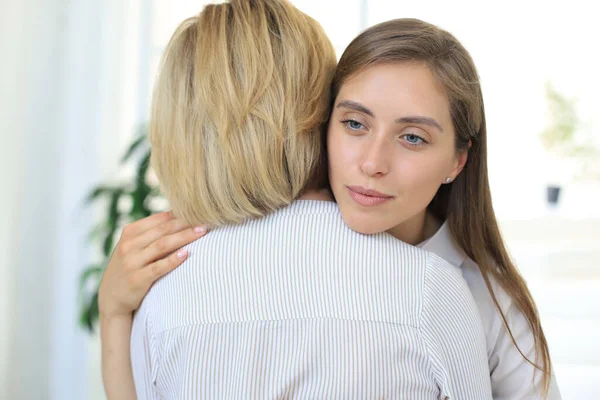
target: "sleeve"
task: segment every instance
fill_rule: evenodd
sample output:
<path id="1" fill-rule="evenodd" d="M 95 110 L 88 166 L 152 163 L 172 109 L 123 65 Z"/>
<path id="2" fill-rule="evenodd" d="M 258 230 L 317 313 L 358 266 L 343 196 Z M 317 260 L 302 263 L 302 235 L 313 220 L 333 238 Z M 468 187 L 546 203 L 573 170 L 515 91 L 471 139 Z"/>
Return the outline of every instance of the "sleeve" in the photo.
<path id="1" fill-rule="evenodd" d="M 485 336 L 478 310 L 470 291 L 459 270 L 431 253 L 425 275 L 422 312 L 420 324 L 424 341 L 430 354 L 433 374 L 440 389 L 440 398 L 445 399 L 471 399 L 478 400 L 491 399 L 492 395 Z"/>
<path id="2" fill-rule="evenodd" d="M 508 331 L 502 323 L 501 316 L 495 308 L 494 311 L 498 332 L 489 361 L 494 400 L 541 399 L 542 373 L 530 364 L 521 354 L 518 349 L 530 360 L 535 361 L 535 350 L 533 336 L 527 320 L 511 299 L 500 287 L 496 287 L 495 291 L 502 299 L 504 304 L 502 308 L 519 349 L 514 344 Z M 552 375 L 547 400 L 561 400 L 561 396 L 554 376 Z"/>
<path id="3" fill-rule="evenodd" d="M 135 386 L 138 400 L 153 399 L 161 399 L 156 386 L 157 368 L 157 356 L 155 342 L 155 338 L 150 314 L 145 306 L 145 301 L 135 314 L 133 322 L 130 349 L 132 367 Z"/>

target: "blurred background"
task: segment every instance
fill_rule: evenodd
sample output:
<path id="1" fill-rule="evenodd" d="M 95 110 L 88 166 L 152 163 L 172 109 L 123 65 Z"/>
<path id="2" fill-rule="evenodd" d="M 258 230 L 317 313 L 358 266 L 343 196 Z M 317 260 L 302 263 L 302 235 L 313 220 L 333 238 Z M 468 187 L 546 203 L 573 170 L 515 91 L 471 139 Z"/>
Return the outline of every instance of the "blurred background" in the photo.
<path id="1" fill-rule="evenodd" d="M 84 199 L 97 185 L 131 179 L 136 164 L 122 166 L 118 163 L 147 118 L 153 80 L 162 51 L 178 22 L 200 11 L 205 1 L 167 0 L 2 0 L 0 11 L 0 129 L 2 136 L 0 162 L 0 337 L 0 399 L 104 399 L 100 370 L 99 334 L 86 331 L 80 321 L 80 274 L 102 258 L 101 246 L 87 235 L 106 214 L 106 204 L 101 201 L 84 208 Z M 489 165 L 494 203 L 509 249 L 527 280 L 537 302 L 550 347 L 557 378 L 564 399 L 591 399 L 600 397 L 600 201 L 600 101 L 600 58 L 597 45 L 600 34 L 594 3 L 582 0 L 488 2 L 472 0 L 398 2 L 389 0 L 297 0 L 292 3 L 322 23 L 340 55 L 347 44 L 365 27 L 391 18 L 416 17 L 450 30 L 470 50 L 481 75 L 487 114 L 489 142 Z"/>

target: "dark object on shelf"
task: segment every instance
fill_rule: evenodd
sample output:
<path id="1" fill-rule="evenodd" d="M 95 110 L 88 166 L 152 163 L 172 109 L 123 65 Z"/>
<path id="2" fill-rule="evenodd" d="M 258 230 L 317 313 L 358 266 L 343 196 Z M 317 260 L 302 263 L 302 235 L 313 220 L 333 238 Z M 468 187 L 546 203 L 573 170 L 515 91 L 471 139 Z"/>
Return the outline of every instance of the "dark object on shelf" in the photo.
<path id="1" fill-rule="evenodd" d="M 561 189 L 561 187 L 559 186 L 548 185 L 546 189 L 547 189 L 547 201 L 549 205 L 557 205 L 559 201 Z"/>

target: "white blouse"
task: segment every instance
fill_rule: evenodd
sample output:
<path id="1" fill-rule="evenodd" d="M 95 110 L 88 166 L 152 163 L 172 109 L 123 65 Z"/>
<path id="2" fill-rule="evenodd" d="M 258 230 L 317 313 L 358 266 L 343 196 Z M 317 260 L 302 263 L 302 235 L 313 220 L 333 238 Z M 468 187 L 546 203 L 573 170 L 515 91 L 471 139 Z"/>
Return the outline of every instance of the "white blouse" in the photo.
<path id="1" fill-rule="evenodd" d="M 541 399 L 541 373 L 525 360 L 514 345 L 510 336 L 503 324 L 501 317 L 494 304 L 477 264 L 472 260 L 457 246 L 452 238 L 449 228 L 445 222 L 436 233 L 418 247 L 436 254 L 453 265 L 459 268 L 470 289 L 478 307 L 486 335 L 488 357 L 493 396 L 496 400 Z M 533 336 L 526 319 L 516 306 L 510 296 L 492 278 L 492 286 L 498 302 L 505 315 L 517 343 L 522 352 L 531 360 L 535 360 L 535 352 Z M 560 400 L 561 396 L 554 375 L 551 381 L 548 397 L 549 400 Z"/>
<path id="2" fill-rule="evenodd" d="M 155 283 L 135 314 L 131 342 L 131 358 L 138 399 L 297 399 L 422 399 L 483 400 L 492 398 L 484 336 L 477 307 L 460 271 L 434 254 L 404 243 L 385 233 L 367 236 L 352 231 L 343 223 L 336 203 L 321 201 L 298 201 L 265 217 L 239 225 L 216 229 L 207 236 L 186 246 L 191 254 L 182 265 Z"/>

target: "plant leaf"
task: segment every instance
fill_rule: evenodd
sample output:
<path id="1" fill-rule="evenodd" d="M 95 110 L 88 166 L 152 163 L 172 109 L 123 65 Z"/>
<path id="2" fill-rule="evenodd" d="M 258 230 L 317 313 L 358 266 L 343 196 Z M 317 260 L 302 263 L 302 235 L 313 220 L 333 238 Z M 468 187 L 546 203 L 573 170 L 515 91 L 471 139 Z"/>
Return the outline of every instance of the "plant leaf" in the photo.
<path id="1" fill-rule="evenodd" d="M 94 333 L 94 328 L 95 324 L 98 320 L 99 315 L 98 302 L 98 293 L 96 292 L 88 300 L 83 302 L 83 305 L 80 311 L 80 325 L 86 329 L 90 333 Z"/>
<path id="2" fill-rule="evenodd" d="M 89 308 L 89 312 L 92 329 L 93 332 L 93 327 L 98 319 L 99 317 L 98 295 L 98 294 L 97 290 L 92 297 Z"/>
<path id="3" fill-rule="evenodd" d="M 140 163 L 139 162 L 136 178 L 138 185 L 143 182 L 145 183 L 146 179 L 147 172 L 150 165 L 151 152 L 149 150 L 143 157 Z"/>
<path id="4" fill-rule="evenodd" d="M 121 188 L 112 186 L 98 186 L 92 190 L 85 200 L 85 204 L 88 204 L 92 202 L 101 196 L 110 194 L 114 194 L 114 192 L 118 190 L 122 190 Z"/>
<path id="5" fill-rule="evenodd" d="M 88 233 L 87 237 L 88 241 L 92 242 L 98 240 L 99 238 L 102 234 L 107 228 L 106 224 L 104 223 L 99 223 Z"/>
<path id="6" fill-rule="evenodd" d="M 83 270 L 80 276 L 80 281 L 79 283 L 81 292 L 82 291 L 84 291 L 87 282 L 90 278 L 100 276 L 104 273 L 105 267 L 106 266 L 96 265 L 92 265 L 87 267 L 87 268 Z"/>
<path id="7" fill-rule="evenodd" d="M 146 177 L 150 161 L 151 153 L 148 151 L 139 163 L 136 178 L 136 186 L 134 190 L 131 194 L 132 195 L 133 205 L 130 214 L 131 219 L 134 221 L 148 216 L 151 214 L 151 210 L 146 205 L 146 201 L 153 189 L 146 183 Z"/>
<path id="8" fill-rule="evenodd" d="M 89 308 L 85 302 L 81 307 L 80 312 L 79 321 L 80 325 L 90 333 L 93 333 L 93 327 L 90 316 L 89 315 Z"/>
<path id="9" fill-rule="evenodd" d="M 144 129 L 143 133 L 138 136 L 130 146 L 122 158 L 120 162 L 122 164 L 128 161 L 133 154 L 135 153 L 138 148 L 147 146 L 147 136 L 145 131 Z"/>
<path id="10" fill-rule="evenodd" d="M 125 191 L 120 188 L 112 194 L 111 199 L 109 206 L 108 213 L 108 232 L 106 233 L 103 245 L 103 253 L 105 257 L 109 257 L 112 251 L 114 240 L 114 236 L 116 232 L 119 220 L 121 215 L 118 208 L 119 201 L 124 192 Z"/>

